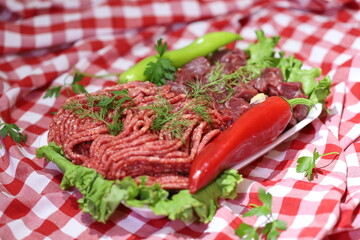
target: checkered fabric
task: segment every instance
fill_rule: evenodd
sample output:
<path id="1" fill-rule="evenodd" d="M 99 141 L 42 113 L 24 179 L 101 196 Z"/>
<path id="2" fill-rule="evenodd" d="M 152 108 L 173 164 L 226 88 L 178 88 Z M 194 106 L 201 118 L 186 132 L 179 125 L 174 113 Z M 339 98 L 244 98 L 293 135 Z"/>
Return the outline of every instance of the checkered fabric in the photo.
<path id="1" fill-rule="evenodd" d="M 80 0 L 65 1 L 53 0 L 1 0 L 0 5 L 0 113 L 1 121 L 17 124 L 28 137 L 25 144 L 19 145 L 7 136 L 0 141 L 0 239 L 7 239 L 175 239 L 238 239 L 234 232 L 240 223 L 256 224 L 256 218 L 242 218 L 249 204 L 258 202 L 257 191 L 261 186 L 273 195 L 273 216 L 286 222 L 288 229 L 282 232 L 278 239 L 360 239 L 360 61 L 360 2 L 349 0 L 326 1 L 322 0 L 305 1 L 301 0 L 294 1 L 199 0 L 150 1 Z M 281 36 L 277 49 L 293 54 L 308 66 L 321 68 L 323 76 L 328 75 L 334 80 L 326 106 L 330 109 L 329 114 L 321 116 L 292 138 L 287 140 L 258 160 L 241 170 L 244 180 L 239 186 L 237 197 L 233 200 L 223 200 L 213 220 L 208 224 L 171 221 L 165 218 L 156 220 L 147 219 L 123 206 L 119 207 L 106 224 L 94 222 L 89 215 L 81 212 L 76 201 L 82 196 L 77 190 L 63 191 L 58 187 L 63 175 L 54 164 L 35 157 L 35 152 L 42 135 L 47 131 L 52 115 L 67 97 L 65 89 L 59 98 L 44 98 L 45 89 L 69 82 L 71 73 L 75 70 L 97 75 L 120 73 L 144 57 L 154 53 L 153 43 L 162 36 L 172 50 L 186 45 L 199 36 L 211 31 L 229 31 L 241 34 L 245 39 L 236 43 L 236 47 L 243 48 L 256 39 L 254 30 L 263 29 L 268 36 Z M 311 155 L 315 147 L 319 153 L 339 152 L 338 157 L 333 155 L 322 157 L 317 163 L 318 170 L 315 179 L 310 183 L 304 175 L 296 172 L 297 159 L 301 156 Z M 117 80 L 116 74 L 101 78 L 86 77 L 81 81 L 89 92 L 114 84 Z"/>

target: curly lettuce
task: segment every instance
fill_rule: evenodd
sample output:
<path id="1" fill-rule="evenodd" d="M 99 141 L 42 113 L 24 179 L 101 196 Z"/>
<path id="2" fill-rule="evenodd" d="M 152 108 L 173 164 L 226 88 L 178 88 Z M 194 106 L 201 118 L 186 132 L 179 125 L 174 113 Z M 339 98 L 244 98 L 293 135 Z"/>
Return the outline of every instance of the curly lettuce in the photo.
<path id="1" fill-rule="evenodd" d="M 65 157 L 61 147 L 52 142 L 48 145 L 43 146 L 38 149 L 36 153 L 37 158 L 45 158 L 50 161 L 54 162 L 64 174 L 60 187 L 64 190 L 74 186 L 83 196 L 78 200 L 79 206 L 83 212 L 88 213 L 92 216 L 94 220 L 105 223 L 120 204 L 124 202 L 126 206 L 137 207 L 149 207 L 155 214 L 167 216 L 171 220 L 179 219 L 183 221 L 192 221 L 209 222 L 213 217 L 218 207 L 218 200 L 228 198 L 233 199 L 236 195 L 237 185 L 242 181 L 242 177 L 238 174 L 236 170 L 230 169 L 225 171 L 213 182 L 195 194 L 190 194 L 188 190 L 182 190 L 170 198 L 167 190 L 162 189 L 158 183 L 147 187 L 145 176 L 138 185 L 133 178 L 127 177 L 121 180 L 106 180 L 98 173 L 93 169 L 74 164 Z"/>
<path id="2" fill-rule="evenodd" d="M 245 51 L 249 54 L 248 64 L 254 64 L 263 68 L 270 67 L 276 67 L 281 69 L 284 81 L 291 82 L 298 82 L 302 83 L 302 88 L 304 92 L 314 104 L 319 103 L 324 103 L 325 99 L 330 93 L 330 89 L 332 82 L 329 76 L 325 76 L 322 80 L 317 80 L 321 75 L 322 72 L 320 68 L 303 69 L 303 63 L 293 55 L 286 58 L 284 52 L 275 52 L 275 47 L 280 38 L 279 36 L 271 37 L 266 37 L 263 30 L 255 31 L 257 38 L 257 43 L 252 43 Z"/>

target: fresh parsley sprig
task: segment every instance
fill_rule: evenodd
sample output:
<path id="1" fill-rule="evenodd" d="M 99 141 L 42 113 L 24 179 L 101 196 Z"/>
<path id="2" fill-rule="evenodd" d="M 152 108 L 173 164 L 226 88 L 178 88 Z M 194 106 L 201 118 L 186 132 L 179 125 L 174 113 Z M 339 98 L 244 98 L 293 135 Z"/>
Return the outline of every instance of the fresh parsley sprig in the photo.
<path id="1" fill-rule="evenodd" d="M 12 124 L 6 123 L 2 122 L 4 123 L 0 123 L 0 127 L 1 127 L 0 131 L 0 135 L 4 138 L 8 135 L 9 135 L 11 139 L 18 143 L 25 143 L 28 135 L 22 134 L 20 129 L 16 124 Z"/>
<path id="2" fill-rule="evenodd" d="M 240 237 L 244 240 L 253 240 L 251 239 L 257 240 L 263 237 L 270 240 L 275 240 L 279 235 L 281 230 L 286 230 L 287 226 L 286 222 L 274 218 L 272 214 L 272 208 L 271 210 L 272 202 L 272 196 L 270 193 L 266 193 L 264 189 L 259 188 L 258 193 L 258 197 L 262 204 L 263 205 L 250 204 L 251 208 L 247 213 L 243 214 L 243 217 L 249 217 L 255 215 L 259 217 L 265 216 L 266 218 L 265 226 L 261 228 L 249 225 L 245 223 L 241 223 L 235 231 L 236 235 Z"/>
<path id="3" fill-rule="evenodd" d="M 82 84 L 78 83 L 84 78 L 85 75 L 82 73 L 75 71 L 72 83 L 69 85 L 68 86 L 65 82 L 63 85 L 55 86 L 45 90 L 46 93 L 45 94 L 43 98 L 49 98 L 55 96 L 55 98 L 59 97 L 62 89 L 67 89 L 70 87 L 73 92 L 77 94 L 83 93 L 87 93 L 87 92 Z"/>
<path id="4" fill-rule="evenodd" d="M 71 84 L 72 91 L 77 94 L 83 93 L 87 93 L 87 92 L 82 84 L 79 84 L 79 83 L 84 77 L 85 76 L 81 73 L 76 72 L 74 76 L 73 80 Z"/>
<path id="5" fill-rule="evenodd" d="M 64 84 L 62 85 L 57 86 L 53 86 L 46 90 L 45 91 L 46 93 L 43 98 L 49 98 L 55 96 L 55 98 L 59 97 L 62 90 L 63 89 L 67 90 L 66 91 L 68 96 L 70 95 L 69 90 L 71 89 L 74 93 L 78 94 L 83 93 L 87 93 L 87 92 L 84 86 L 80 83 L 79 82 L 83 80 L 84 77 L 97 78 L 105 78 L 111 76 L 116 76 L 120 73 L 114 73 L 99 75 L 87 74 L 89 73 L 82 72 L 78 70 L 74 70 L 71 75 L 68 75 L 64 80 Z M 73 81 L 69 84 L 66 83 L 66 79 L 71 76 L 73 76 Z"/>
<path id="6" fill-rule="evenodd" d="M 333 154 L 340 154 L 337 152 L 333 152 L 322 154 L 321 155 L 318 153 L 316 147 L 313 152 L 313 156 L 306 156 L 300 157 L 297 161 L 296 172 L 300 173 L 304 173 L 304 174 L 308 179 L 308 181 L 311 181 L 313 178 L 314 169 L 316 168 L 316 161 L 321 157 Z"/>
<path id="7" fill-rule="evenodd" d="M 166 84 L 166 80 L 174 80 L 174 74 L 176 70 L 176 69 L 173 65 L 170 59 L 166 58 L 163 57 L 164 54 L 168 48 L 168 47 L 167 43 L 163 43 L 161 37 L 154 46 L 155 50 L 158 52 L 157 61 L 155 62 L 150 62 L 147 64 L 147 68 L 145 69 L 144 74 L 147 78 L 148 76 L 149 81 L 159 86 Z"/>

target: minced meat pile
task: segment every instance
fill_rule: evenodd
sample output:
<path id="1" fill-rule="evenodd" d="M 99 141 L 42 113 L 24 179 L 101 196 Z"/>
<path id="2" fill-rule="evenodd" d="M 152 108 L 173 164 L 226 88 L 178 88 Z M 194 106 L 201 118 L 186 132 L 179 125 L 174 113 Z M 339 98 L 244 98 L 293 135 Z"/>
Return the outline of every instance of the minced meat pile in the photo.
<path id="1" fill-rule="evenodd" d="M 198 57 L 175 72 L 175 81 L 168 81 L 166 85 L 158 86 L 152 83 L 137 81 L 111 86 L 89 94 L 82 94 L 69 98 L 63 103 L 61 108 L 53 118 L 49 128 L 48 141 L 53 142 L 62 147 L 66 157 L 76 164 L 95 169 L 107 179 L 121 179 L 129 175 L 139 181 L 141 176 L 148 176 L 147 184 L 160 183 L 164 189 L 186 189 L 189 183 L 188 176 L 192 161 L 204 147 L 208 143 L 230 125 L 242 114 L 254 105 L 249 100 L 259 93 L 263 93 L 269 96 L 282 96 L 289 99 L 297 97 L 306 97 L 301 88 L 301 83 L 293 82 L 284 82 L 280 68 L 265 68 L 256 77 L 244 80 L 250 76 L 234 75 L 239 68 L 246 66 L 247 54 L 240 49 L 230 50 L 226 49 L 217 52 L 208 58 Z M 307 113 L 307 107 L 299 105 L 294 108 L 294 114 L 289 126 L 294 125 L 305 117 Z M 221 74 L 226 76 L 224 84 L 219 81 Z"/>

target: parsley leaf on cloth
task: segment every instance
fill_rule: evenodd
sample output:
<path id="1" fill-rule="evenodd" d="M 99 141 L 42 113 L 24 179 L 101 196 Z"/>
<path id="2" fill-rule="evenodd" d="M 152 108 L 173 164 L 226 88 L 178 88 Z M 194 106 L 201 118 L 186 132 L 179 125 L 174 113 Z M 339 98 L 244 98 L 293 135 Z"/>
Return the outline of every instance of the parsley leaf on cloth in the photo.
<path id="1" fill-rule="evenodd" d="M 308 181 L 311 181 L 313 177 L 314 167 L 315 169 L 317 159 L 320 157 L 329 155 L 334 154 L 340 154 L 337 152 L 332 152 L 320 155 L 317 151 L 316 147 L 313 152 L 313 156 L 306 156 L 300 157 L 297 161 L 296 172 L 300 173 L 304 173 L 304 174 L 308 179 Z"/>
<path id="2" fill-rule="evenodd" d="M 173 65 L 170 59 L 166 58 L 162 58 L 167 49 L 168 48 L 167 43 L 163 43 L 161 37 L 154 46 L 155 50 L 158 52 L 157 61 L 155 62 L 148 62 L 147 67 L 144 72 L 144 75 L 148 77 L 149 81 L 159 86 L 166 84 L 166 80 L 173 80 L 176 69 Z"/>
<path id="3" fill-rule="evenodd" d="M 263 205 L 260 206 L 255 204 L 250 204 L 251 207 L 254 207 L 242 216 L 247 217 L 248 217 L 256 215 L 257 216 L 266 216 L 272 213 L 271 212 L 272 197 L 270 193 L 266 193 L 264 189 L 260 188 L 258 191 L 258 197 L 263 204 Z"/>
<path id="4" fill-rule="evenodd" d="M 9 135 L 11 139 L 18 143 L 25 142 L 27 137 L 26 135 L 22 134 L 20 129 L 16 124 L 0 123 L 0 127 L 1 127 L 0 131 L 0 135 L 4 138 L 8 135 Z"/>
<path id="5" fill-rule="evenodd" d="M 78 83 L 84 78 L 85 75 L 82 73 L 75 71 L 74 73 L 74 77 L 72 82 L 69 86 L 66 84 L 61 85 L 57 86 L 50 87 L 50 88 L 45 90 L 46 93 L 45 94 L 43 98 L 49 98 L 55 96 L 55 98 L 59 97 L 62 89 L 66 89 L 69 87 L 71 87 L 72 91 L 77 94 L 83 93 L 87 93 L 87 92 L 82 84 Z"/>
<path id="6" fill-rule="evenodd" d="M 243 239 L 249 240 L 256 239 L 254 240 L 266 238 L 264 239 L 275 240 L 280 234 L 279 230 L 286 230 L 287 226 L 286 222 L 274 218 L 272 214 L 272 208 L 271 210 L 272 200 L 272 196 L 270 193 L 266 193 L 264 189 L 259 188 L 258 193 L 258 197 L 262 204 L 263 205 L 249 204 L 253 208 L 243 215 L 243 217 L 249 217 L 255 215 L 259 217 L 265 217 L 267 221 L 263 223 L 264 227 L 257 227 L 249 225 L 245 223 L 241 223 L 235 231 L 236 235 L 237 235 Z"/>

